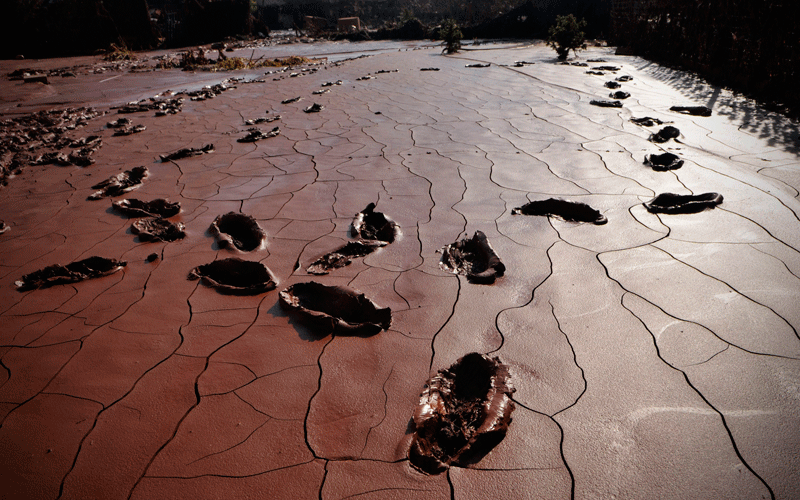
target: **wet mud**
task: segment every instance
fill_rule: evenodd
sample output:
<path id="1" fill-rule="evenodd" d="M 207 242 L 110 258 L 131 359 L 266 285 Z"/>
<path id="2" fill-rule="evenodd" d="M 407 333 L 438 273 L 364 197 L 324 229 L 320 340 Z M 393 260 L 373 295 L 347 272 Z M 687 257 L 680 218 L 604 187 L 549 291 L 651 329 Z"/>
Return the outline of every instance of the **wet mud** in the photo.
<path id="1" fill-rule="evenodd" d="M 674 170 L 683 166 L 684 160 L 680 159 L 677 155 L 668 152 L 661 154 L 646 155 L 644 162 L 644 164 L 650 166 L 653 170 L 662 171 Z"/>
<path id="2" fill-rule="evenodd" d="M 313 262 L 307 269 L 308 273 L 316 275 L 325 275 L 336 269 L 344 267 L 352 263 L 352 259 L 365 256 L 386 245 L 388 243 L 381 241 L 363 241 L 358 241 L 350 242 L 338 249 L 322 256 Z"/>
<path id="3" fill-rule="evenodd" d="M 280 129 L 276 126 L 271 130 L 267 132 L 262 131 L 257 129 L 251 129 L 249 133 L 244 137 L 237 139 L 237 142 L 243 143 L 247 143 L 254 142 L 265 139 L 278 136 L 280 133 Z"/>
<path id="4" fill-rule="evenodd" d="M 445 246 L 441 250 L 442 256 L 439 263 L 440 268 L 445 271 L 466 276 L 469 282 L 479 284 L 493 284 L 497 278 L 503 276 L 505 271 L 505 266 L 493 249 L 484 233 L 477 230 L 471 239 L 466 238 Z"/>
<path id="5" fill-rule="evenodd" d="M 451 466 L 464 466 L 476 463 L 494 448 L 506 435 L 515 406 L 510 397 L 514 390 L 511 385 L 508 367 L 495 358 L 477 353 L 471 353 L 464 356 L 448 369 L 441 370 L 427 381 L 412 419 L 412 440 L 408 455 L 411 465 L 428 474 L 441 473 Z"/>
<path id="6" fill-rule="evenodd" d="M 275 289 L 277 285 L 277 281 L 270 270 L 259 262 L 247 261 L 234 257 L 218 260 L 194 268 L 189 274 L 188 279 L 193 280 L 200 279 L 206 284 L 216 289 L 221 293 L 237 295 L 253 295 L 263 293 Z"/>
<path id="7" fill-rule="evenodd" d="M 651 135 L 649 139 L 651 142 L 658 143 L 662 143 L 666 142 L 671 139 L 677 139 L 680 135 L 680 130 L 673 126 L 666 126 L 656 133 Z"/>
<path id="8" fill-rule="evenodd" d="M 224 248 L 233 247 L 239 250 L 249 252 L 263 247 L 266 241 L 266 234 L 255 219 L 249 215 L 233 212 L 216 217 L 212 223 L 209 230 L 216 239 L 220 247 Z"/>
<path id="9" fill-rule="evenodd" d="M 353 237 L 361 238 L 367 240 L 377 240 L 392 243 L 398 235 L 399 230 L 397 224 L 381 212 L 374 211 L 376 205 L 371 203 L 362 211 L 357 213 L 351 225 L 350 232 Z"/>
<path id="10" fill-rule="evenodd" d="M 148 169 L 143 166 L 139 166 L 111 177 L 91 187 L 98 190 L 87 198 L 93 200 L 98 200 L 107 197 L 111 197 L 118 196 L 131 191 L 140 186 L 144 179 L 148 177 L 149 173 Z"/>
<path id="11" fill-rule="evenodd" d="M 591 100 L 590 103 L 592 105 L 601 107 L 618 108 L 622 108 L 622 103 L 617 100 L 613 101 L 605 100 Z"/>
<path id="12" fill-rule="evenodd" d="M 131 135 L 136 133 L 140 133 L 146 130 L 146 126 L 141 124 L 133 126 L 127 126 L 123 128 L 120 128 L 111 135 L 115 136 L 126 136 Z"/>
<path id="13" fill-rule="evenodd" d="M 164 155 L 159 155 L 162 162 L 172 161 L 176 160 L 200 155 L 213 152 L 215 151 L 213 144 L 208 144 L 200 148 L 184 148 L 172 153 Z"/>
<path id="14" fill-rule="evenodd" d="M 723 197 L 720 193 L 709 192 L 697 195 L 680 195 L 672 193 L 663 193 L 643 204 L 650 213 L 680 214 L 685 214 L 698 213 L 710 208 L 713 208 L 722 203 Z"/>
<path id="15" fill-rule="evenodd" d="M 597 210 L 586 204 L 562 199 L 549 198 L 551 199 L 537 201 L 533 201 L 512 210 L 512 215 L 523 215 L 554 216 L 570 222 L 589 222 L 598 225 L 606 224 L 608 219 Z"/>
<path id="16" fill-rule="evenodd" d="M 168 200 L 160 198 L 147 202 L 132 198 L 112 202 L 112 205 L 114 209 L 130 217 L 160 217 L 167 218 L 178 214 L 181 209 L 179 202 L 169 202 Z"/>
<path id="17" fill-rule="evenodd" d="M 134 222 L 131 227 L 133 233 L 138 235 L 141 241 L 163 241 L 170 242 L 182 239 L 186 236 L 184 224 L 179 222 L 172 222 L 166 219 L 159 217 L 140 218 Z"/>
<path id="18" fill-rule="evenodd" d="M 328 286 L 312 281 L 311 282 L 297 283 L 280 292 L 280 302 L 283 307 L 313 328 L 318 328 L 323 334 L 333 333 L 362 336 L 371 336 L 389 328 L 392 320 L 390 308 L 380 308 L 362 293 L 349 288 L 337 286 Z"/>
<path id="19" fill-rule="evenodd" d="M 669 110 L 676 112 L 689 115 L 696 116 L 708 117 L 712 115 L 712 110 L 705 106 L 672 106 Z"/>
<path id="20" fill-rule="evenodd" d="M 73 283 L 109 275 L 121 270 L 127 263 L 123 261 L 94 256 L 65 265 L 52 265 L 23 276 L 21 280 L 14 282 L 20 292 L 63 284 Z"/>

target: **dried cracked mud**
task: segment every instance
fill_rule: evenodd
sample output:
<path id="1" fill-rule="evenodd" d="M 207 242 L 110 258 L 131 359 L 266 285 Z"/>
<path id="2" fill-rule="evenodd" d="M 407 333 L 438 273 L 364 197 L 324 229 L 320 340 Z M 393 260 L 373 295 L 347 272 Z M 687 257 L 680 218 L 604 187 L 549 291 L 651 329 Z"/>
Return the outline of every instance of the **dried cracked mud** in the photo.
<path id="1" fill-rule="evenodd" d="M 546 45 L 486 43 L 450 57 L 430 43 L 299 44 L 260 49 L 256 56 L 329 55 L 328 63 L 292 79 L 275 73 L 112 72 L 53 79 L 49 85 L 3 80 L 2 119 L 57 108 L 93 106 L 101 115 L 62 135 L 72 140 L 98 134 L 103 142 L 90 167 L 27 164 L 11 170 L 0 197 L 0 218 L 10 229 L 0 235 L 0 477 L 4 499 L 292 498 L 336 499 L 601 498 L 800 498 L 800 228 L 798 124 L 687 74 L 592 46 L 577 61 L 600 58 L 634 78 L 623 86 L 631 95 L 621 108 L 596 108 L 589 101 L 607 94 L 606 77 L 585 74 L 586 67 L 560 64 Z M 278 290 L 235 296 L 186 278 L 191 270 L 230 256 L 206 230 L 219 214 L 252 214 L 270 241 L 245 256 L 269 270 L 282 289 L 311 281 L 304 264 L 351 241 L 351 218 L 371 202 L 398 223 L 403 237 L 325 276 L 313 276 L 320 284 L 360 291 L 391 314 L 391 325 L 374 335 L 326 335 L 281 308 Z M 503 439 L 476 461 L 452 465 L 439 475 L 420 472 L 409 462 L 410 424 L 426 381 L 471 352 L 501 360 L 514 384 L 512 421 Z M 135 197 L 178 201 L 188 237 L 176 241 L 141 243 L 130 236 L 130 221 L 108 205 L 85 200 L 98 182 L 139 166 L 150 170 Z M 439 248 L 481 230 L 508 269 L 492 286 L 478 286 L 439 268 Z M 13 282 L 47 266 L 80 261 L 93 255 L 129 263 L 122 270 L 94 279 L 19 292 Z M 551 217 L 512 216 L 513 208 L 548 197 L 584 202 L 608 218 L 607 225 L 577 224 Z M 714 209 L 691 214 L 652 214 L 642 204 L 665 192 L 683 195 L 722 192 L 726 201 Z M 195 91 L 232 75 L 248 79 L 211 99 L 185 100 L 174 115 L 148 99 L 169 89 Z M 253 143 L 239 143 L 244 120 L 281 114 L 281 135 Z M 632 117 L 652 117 L 680 129 L 680 142 L 651 143 L 649 129 L 631 122 Z M 145 131 L 116 138 L 106 125 L 128 101 Z M 642 165 L 646 155 L 671 152 L 685 161 L 680 170 L 658 172 Z M 213 153 L 161 163 L 159 154 L 215 144 Z M 704 105 L 714 110 L 710 118 L 668 111 L 675 104 Z M 2 75 L 26 65 L 50 62 L 1 61 Z M 332 54 L 360 50 L 369 56 L 341 62 Z M 312 96 L 326 82 L 340 80 L 327 94 Z M 321 113 L 303 113 L 309 101 L 325 106 Z"/>

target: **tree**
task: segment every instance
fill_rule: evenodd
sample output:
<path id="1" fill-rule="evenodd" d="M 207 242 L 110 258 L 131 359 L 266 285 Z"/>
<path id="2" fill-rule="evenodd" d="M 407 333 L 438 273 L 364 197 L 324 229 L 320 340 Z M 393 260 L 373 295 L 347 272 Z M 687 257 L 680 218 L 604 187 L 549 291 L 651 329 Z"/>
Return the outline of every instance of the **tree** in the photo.
<path id="1" fill-rule="evenodd" d="M 586 45 L 584 42 L 585 34 L 582 30 L 586 27 L 586 21 L 582 18 L 579 22 L 571 13 L 568 16 L 556 16 L 556 24 L 550 27 L 548 34 L 549 34 L 548 45 L 557 52 L 559 60 L 565 60 L 572 49 L 575 52 L 580 49 L 586 50 Z"/>
<path id="2" fill-rule="evenodd" d="M 440 30 L 440 35 L 445 44 L 444 52 L 450 54 L 457 52 L 461 47 L 460 41 L 462 38 L 462 33 L 456 23 L 453 19 L 447 19 L 442 24 Z"/>

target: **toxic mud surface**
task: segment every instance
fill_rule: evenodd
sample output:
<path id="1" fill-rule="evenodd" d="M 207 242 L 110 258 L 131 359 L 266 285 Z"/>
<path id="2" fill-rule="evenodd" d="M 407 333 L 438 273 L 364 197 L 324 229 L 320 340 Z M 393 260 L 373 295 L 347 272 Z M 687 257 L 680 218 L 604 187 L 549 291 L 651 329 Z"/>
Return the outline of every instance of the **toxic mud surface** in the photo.
<path id="1" fill-rule="evenodd" d="M 3 184 L 0 196 L 0 282 L 0 497 L 14 499 L 405 499 L 770 498 L 800 499 L 800 336 L 800 185 L 797 124 L 760 108 L 751 101 L 686 74 L 636 57 L 615 55 L 615 47 L 590 47 L 562 65 L 545 43 L 464 41 L 464 51 L 444 56 L 436 42 L 306 42 L 225 52 L 230 57 L 274 59 L 294 54 L 329 57 L 312 65 L 218 72 L 156 68 L 174 52 L 141 53 L 136 71 L 98 58 L 0 61 Z M 467 355 L 499 359 L 515 389 L 506 402 L 515 406 L 503 438 L 491 446 L 459 447 L 486 406 L 475 399 L 451 400 L 444 439 L 413 449 L 446 447 L 429 469 L 411 462 L 415 415 L 426 387 Z M 180 203 L 180 212 L 167 220 L 185 225 L 186 238 L 143 243 L 111 202 L 132 198 Z M 482 232 L 506 270 L 489 286 L 440 268 L 440 248 Z M 208 228 L 218 216 L 231 213 L 252 215 L 269 240 L 247 253 L 218 245 Z M 110 259 L 97 278 L 19 291 L 15 281 L 51 266 L 82 262 L 95 256 Z M 569 222 L 564 215 L 526 216 L 513 213 L 534 199 L 582 202 L 608 220 L 605 225 Z M 653 213 L 644 205 L 663 193 L 694 197 L 721 192 L 725 202 L 696 213 Z M 375 242 L 380 248 L 322 276 L 307 272 L 312 262 L 354 241 Z M 592 106 L 618 77 L 629 97 L 619 109 Z M 665 153 L 685 162 L 679 170 L 657 171 L 643 164 L 646 157 Z M 384 215 L 372 228 L 376 240 L 352 234 L 354 216 Z M 267 132 L 280 122 L 280 136 L 250 143 L 237 142 L 251 126 Z M 215 152 L 162 162 L 159 155 L 211 145 Z M 5 78 L 22 67 L 47 76 L 48 84 Z M 69 153 L 99 144 L 86 168 L 69 162 Z M 139 134 L 113 136 L 121 117 L 147 128 Z M 669 125 L 681 131 L 678 138 L 655 144 L 648 137 Z M 282 305 L 286 289 L 309 306 L 303 314 Z M 707 106 L 711 117 L 671 111 L 673 105 Z M 86 200 L 109 177 L 109 199 Z M 585 72 L 602 64 L 620 69 L 599 77 Z M 325 107 L 319 114 L 302 111 L 313 102 Z M 254 120 L 281 115 L 274 124 Z M 651 117 L 649 127 L 630 120 Z M 302 291 L 312 279 L 321 288 Z"/>

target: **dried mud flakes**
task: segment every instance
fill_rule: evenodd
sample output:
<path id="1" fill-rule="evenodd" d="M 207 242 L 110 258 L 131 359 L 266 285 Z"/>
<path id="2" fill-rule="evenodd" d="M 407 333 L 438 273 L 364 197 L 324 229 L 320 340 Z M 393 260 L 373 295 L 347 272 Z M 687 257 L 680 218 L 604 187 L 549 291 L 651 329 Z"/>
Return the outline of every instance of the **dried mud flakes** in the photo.
<path id="1" fill-rule="evenodd" d="M 361 241 L 350 242 L 336 250 L 330 253 L 324 255 L 312 263 L 307 269 L 308 274 L 321 275 L 327 274 L 333 270 L 344 267 L 350 264 L 353 258 L 362 257 L 372 253 L 379 248 L 384 246 L 388 243 L 381 241 Z"/>
<path id="2" fill-rule="evenodd" d="M 708 117 L 712 115 L 712 110 L 705 106 L 673 106 L 669 109 L 672 111 L 695 116 L 699 116 Z"/>
<path id="3" fill-rule="evenodd" d="M 21 280 L 14 282 L 19 291 L 24 291 L 49 287 L 54 285 L 72 283 L 113 274 L 126 266 L 127 262 L 94 256 L 65 265 L 52 265 L 23 276 Z"/>
<path id="4" fill-rule="evenodd" d="M 680 130 L 673 126 L 666 126 L 656 133 L 651 135 L 649 139 L 652 142 L 658 143 L 662 143 L 666 142 L 670 139 L 674 139 L 680 137 Z"/>
<path id="5" fill-rule="evenodd" d="M 470 283 L 491 284 L 495 282 L 496 278 L 504 275 L 505 267 L 489 243 L 487 238 L 483 232 L 477 230 L 471 239 L 463 239 L 445 246 L 441 250 L 442 255 L 439 265 L 441 269 L 456 274 L 465 275 Z"/>
<path id="6" fill-rule="evenodd" d="M 606 224 L 608 219 L 597 210 L 588 205 L 583 203 L 560 199 L 550 198 L 550 199 L 538 201 L 533 201 L 512 210 L 512 215 L 529 215 L 554 216 L 570 222 L 589 222 L 598 225 Z"/>
<path id="7" fill-rule="evenodd" d="M 713 192 L 709 192 L 697 195 L 680 195 L 672 193 L 663 193 L 643 204 L 650 213 L 683 214 L 698 213 L 708 208 L 713 208 L 723 202 L 723 195 Z"/>
<path id="8" fill-rule="evenodd" d="M 136 220 L 132 225 L 131 229 L 143 241 L 165 241 L 169 242 L 184 238 L 186 236 L 184 223 L 174 223 L 166 219 L 159 217 L 149 217 Z"/>
<path id="9" fill-rule="evenodd" d="M 87 197 L 91 200 L 97 200 L 106 197 L 118 196 L 137 188 L 149 174 L 148 169 L 143 166 L 139 166 L 111 177 L 104 181 L 93 186 L 91 188 L 100 190 Z"/>
<path id="10" fill-rule="evenodd" d="M 233 212 L 216 217 L 210 227 L 210 232 L 217 240 L 219 246 L 224 248 L 231 246 L 243 251 L 252 251 L 261 248 L 264 244 L 266 240 L 266 234 L 255 219 L 249 215 Z"/>
<path id="11" fill-rule="evenodd" d="M 662 154 L 646 155 L 644 162 L 644 164 L 650 166 L 653 170 L 660 171 L 665 171 L 677 169 L 684 165 L 684 160 L 680 159 L 676 154 L 666 152 Z"/>
<path id="12" fill-rule="evenodd" d="M 215 288 L 222 293 L 240 295 L 254 295 L 275 289 L 278 283 L 269 269 L 259 262 L 247 261 L 233 257 L 215 261 L 195 268 L 190 272 L 188 279 L 201 279 L 207 284 Z"/>
<path id="13" fill-rule="evenodd" d="M 613 101 L 605 100 L 591 100 L 590 103 L 592 105 L 601 107 L 622 108 L 622 103 L 617 100 Z"/>
<path id="14" fill-rule="evenodd" d="M 170 202 L 165 199 L 155 199 L 149 202 L 145 202 L 140 200 L 131 198 L 113 202 L 112 207 L 130 217 L 162 217 L 167 218 L 176 215 L 180 212 L 180 203 L 176 202 Z"/>
<path id="15" fill-rule="evenodd" d="M 387 217 L 381 212 L 374 211 L 375 207 L 375 203 L 371 203 L 362 211 L 357 213 L 351 225 L 351 235 L 362 239 L 383 241 L 392 244 L 397 236 L 398 228 L 396 223 Z"/>
<path id="16" fill-rule="evenodd" d="M 508 367 L 495 358 L 477 353 L 470 353 L 461 358 L 448 369 L 441 370 L 427 381 L 413 416 L 413 433 L 408 456 L 412 465 L 425 473 L 434 474 L 442 472 L 452 465 L 461 466 L 476 463 L 505 437 L 515 406 L 510 397 L 514 390 L 511 385 Z"/>
<path id="17" fill-rule="evenodd" d="M 268 132 L 264 132 L 260 130 L 256 129 L 251 129 L 248 134 L 244 137 L 237 139 L 237 142 L 243 143 L 254 142 L 265 139 L 278 136 L 280 134 L 280 130 L 277 126 Z"/>
<path id="18" fill-rule="evenodd" d="M 213 144 L 208 144 L 200 148 L 184 148 L 172 153 L 165 155 L 160 155 L 161 162 L 165 162 L 194 156 L 198 156 L 206 153 L 210 153 L 215 151 Z"/>
<path id="19" fill-rule="evenodd" d="M 390 327 L 392 318 L 390 308 L 380 308 L 363 294 L 350 288 L 324 285 L 311 281 L 312 282 L 297 283 L 280 292 L 280 304 L 290 312 L 297 315 L 304 321 L 315 327 L 322 329 L 325 334 L 332 332 L 349 335 L 371 336 Z"/>

